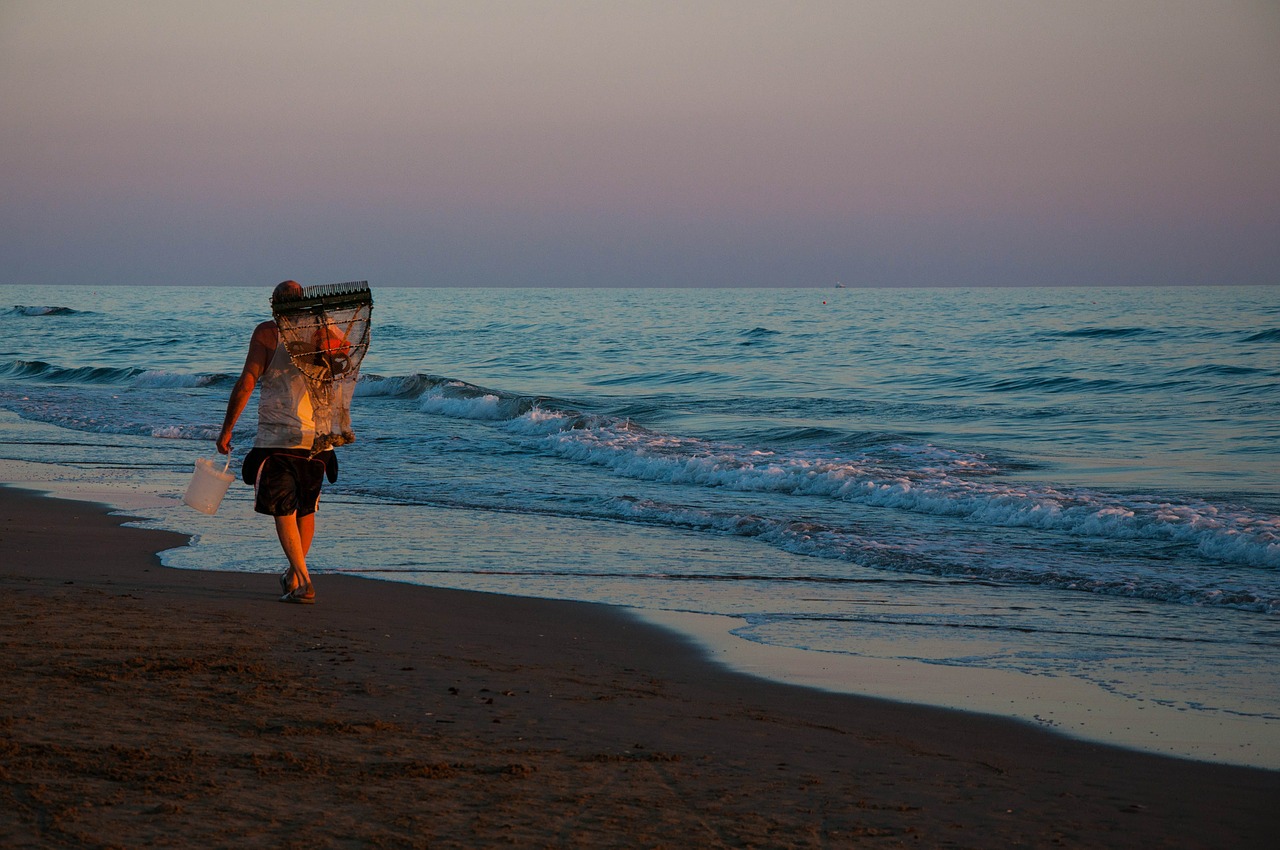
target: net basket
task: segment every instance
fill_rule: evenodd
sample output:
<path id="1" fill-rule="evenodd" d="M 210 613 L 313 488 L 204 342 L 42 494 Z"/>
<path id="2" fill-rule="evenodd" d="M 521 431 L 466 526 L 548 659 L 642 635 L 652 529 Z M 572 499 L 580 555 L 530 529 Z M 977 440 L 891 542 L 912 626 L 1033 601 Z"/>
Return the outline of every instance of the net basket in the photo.
<path id="1" fill-rule="evenodd" d="M 370 342 L 372 294 L 366 281 L 306 287 L 301 297 L 272 303 L 274 317 L 291 360 L 304 376 L 313 410 L 315 435 L 311 451 L 313 455 L 330 448 L 352 442 L 355 438 L 350 421 L 350 406 L 361 364 Z"/>

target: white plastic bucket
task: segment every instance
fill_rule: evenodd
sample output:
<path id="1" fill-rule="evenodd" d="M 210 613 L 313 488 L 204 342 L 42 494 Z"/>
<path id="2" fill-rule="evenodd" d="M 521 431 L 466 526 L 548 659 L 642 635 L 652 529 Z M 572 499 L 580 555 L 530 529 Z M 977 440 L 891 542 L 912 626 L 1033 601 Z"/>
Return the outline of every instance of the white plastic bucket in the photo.
<path id="1" fill-rule="evenodd" d="M 211 515 L 216 513 L 235 475 L 229 472 L 230 455 L 228 454 L 222 471 L 216 470 L 215 461 L 211 459 L 201 458 L 196 461 L 194 474 L 189 484 L 183 499 L 184 503 L 204 513 Z"/>

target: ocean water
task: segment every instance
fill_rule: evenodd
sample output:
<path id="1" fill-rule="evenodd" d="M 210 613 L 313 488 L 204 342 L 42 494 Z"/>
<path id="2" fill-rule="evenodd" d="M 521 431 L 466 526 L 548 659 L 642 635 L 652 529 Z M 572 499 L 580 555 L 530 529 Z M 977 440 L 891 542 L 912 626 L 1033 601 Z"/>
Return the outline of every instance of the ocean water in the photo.
<path id="1" fill-rule="evenodd" d="M 403 582 L 620 604 L 675 624 L 710 623 L 778 661 L 756 671 L 786 679 L 789 665 L 826 669 L 826 685 L 999 711 L 1093 738 L 1222 760 L 1280 766 L 1280 288 L 1150 288 L 650 290 L 391 289 L 374 282 L 373 336 L 351 414 L 358 441 L 341 449 L 342 479 L 325 491 L 311 568 L 318 574 L 344 572 Z M 171 567 L 276 572 L 284 565 L 268 525 L 251 511 L 251 490 L 237 483 L 217 517 L 205 517 L 178 503 L 196 457 L 209 455 L 253 325 L 269 316 L 269 288 L 0 287 L 0 460 L 37 463 L 44 481 L 125 484 L 153 494 L 144 522 L 195 535 L 194 545 L 164 555 Z M 237 428 L 235 459 L 252 444 L 254 402 Z M 910 687 L 873 679 L 874 664 L 891 665 Z M 980 698 L 955 693 L 966 681 L 989 691 Z M 1050 694 L 1029 703 L 1008 691 Z"/>

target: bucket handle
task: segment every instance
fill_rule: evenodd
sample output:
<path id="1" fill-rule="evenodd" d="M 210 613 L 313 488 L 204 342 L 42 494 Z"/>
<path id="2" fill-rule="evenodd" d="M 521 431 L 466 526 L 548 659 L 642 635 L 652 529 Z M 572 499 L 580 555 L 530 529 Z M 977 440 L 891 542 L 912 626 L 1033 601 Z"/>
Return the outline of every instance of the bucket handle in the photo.
<path id="1" fill-rule="evenodd" d="M 229 468 L 232 452 L 228 451 L 222 472 L 226 474 Z"/>

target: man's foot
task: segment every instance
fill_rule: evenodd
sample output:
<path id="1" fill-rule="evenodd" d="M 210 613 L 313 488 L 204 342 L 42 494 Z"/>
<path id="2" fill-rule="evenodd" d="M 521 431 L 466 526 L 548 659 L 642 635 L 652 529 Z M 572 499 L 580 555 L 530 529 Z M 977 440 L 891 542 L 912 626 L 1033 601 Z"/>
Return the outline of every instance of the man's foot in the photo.
<path id="1" fill-rule="evenodd" d="M 315 601 L 315 594 L 311 584 L 305 584 L 285 593 L 279 600 L 281 602 L 303 604 L 313 604 Z"/>
<path id="2" fill-rule="evenodd" d="M 282 594 L 286 594 L 290 593 L 292 589 L 290 586 L 290 580 L 292 569 L 285 571 L 279 578 Z"/>

